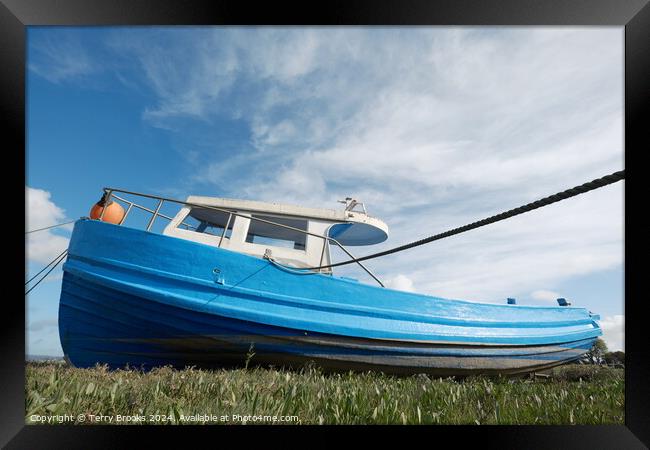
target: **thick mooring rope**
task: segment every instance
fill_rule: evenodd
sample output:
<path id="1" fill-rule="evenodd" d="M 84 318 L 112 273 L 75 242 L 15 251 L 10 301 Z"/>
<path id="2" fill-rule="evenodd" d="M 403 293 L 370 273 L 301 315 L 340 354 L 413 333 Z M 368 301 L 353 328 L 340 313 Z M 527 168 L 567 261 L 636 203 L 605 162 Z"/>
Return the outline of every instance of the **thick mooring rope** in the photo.
<path id="1" fill-rule="evenodd" d="M 625 179 L 625 171 L 623 170 L 605 176 L 555 194 L 527 204 L 475 222 L 456 228 L 416 241 L 394 248 L 366 256 L 328 265 L 316 267 L 303 268 L 295 269 L 300 270 L 308 270 L 312 271 L 341 266 L 376 258 L 399 252 L 474 229 L 513 217 L 584 193 L 619 181 Z"/>

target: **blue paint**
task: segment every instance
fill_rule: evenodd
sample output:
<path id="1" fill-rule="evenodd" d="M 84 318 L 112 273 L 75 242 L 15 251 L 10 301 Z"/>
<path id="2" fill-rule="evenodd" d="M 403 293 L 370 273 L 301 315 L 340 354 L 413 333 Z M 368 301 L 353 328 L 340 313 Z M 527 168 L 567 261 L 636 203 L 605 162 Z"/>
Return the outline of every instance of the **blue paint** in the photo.
<path id="1" fill-rule="evenodd" d="M 139 366 L 240 363 L 253 342 L 257 359 L 278 365 L 315 359 L 338 368 L 357 367 L 419 371 L 493 371 L 520 372 L 579 358 L 602 332 L 590 312 L 583 308 L 485 304 L 440 298 L 382 288 L 323 274 L 303 276 L 279 269 L 267 260 L 185 240 L 96 221 L 80 220 L 75 225 L 64 269 L 58 327 L 64 352 L 75 366 L 91 366 L 98 362 L 117 367 L 127 364 Z"/>

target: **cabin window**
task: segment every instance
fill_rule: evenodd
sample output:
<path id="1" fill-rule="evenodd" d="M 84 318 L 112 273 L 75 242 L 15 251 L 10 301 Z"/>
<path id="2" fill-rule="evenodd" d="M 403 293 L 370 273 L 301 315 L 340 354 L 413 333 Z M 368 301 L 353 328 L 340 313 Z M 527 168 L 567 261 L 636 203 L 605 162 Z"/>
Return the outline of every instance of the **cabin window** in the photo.
<path id="1" fill-rule="evenodd" d="M 254 220 L 251 220 L 245 242 L 264 245 L 305 251 L 306 237 L 307 235 L 301 232 Z M 259 215 L 252 215 L 251 218 L 258 218 L 293 227 L 307 232 L 308 220 L 274 217 Z"/>
<path id="2" fill-rule="evenodd" d="M 228 222 L 225 238 L 230 238 L 235 220 L 236 216 L 232 215 L 228 224 L 229 213 L 203 208 L 193 208 L 184 220 L 179 224 L 177 228 L 182 229 L 187 229 L 192 231 L 221 237 L 225 227 Z"/>

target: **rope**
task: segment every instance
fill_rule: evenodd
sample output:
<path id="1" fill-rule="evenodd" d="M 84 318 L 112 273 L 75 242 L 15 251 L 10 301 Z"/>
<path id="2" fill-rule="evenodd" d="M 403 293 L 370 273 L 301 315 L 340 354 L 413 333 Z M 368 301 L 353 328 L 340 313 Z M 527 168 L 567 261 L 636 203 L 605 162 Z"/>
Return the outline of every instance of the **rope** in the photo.
<path id="1" fill-rule="evenodd" d="M 62 253 L 55 257 L 55 259 L 53 260 L 44 267 L 44 268 L 31 278 L 25 283 L 25 287 L 28 284 L 40 274 L 44 271 L 53 263 L 67 252 L 68 251 L 67 249 L 62 252 Z"/>
<path id="2" fill-rule="evenodd" d="M 297 268 L 286 265 L 280 263 L 274 259 L 269 257 L 270 258 L 267 258 L 272 264 L 276 266 L 282 270 L 298 275 L 314 275 L 318 273 L 319 272 L 303 272 L 304 269 L 300 268 Z"/>
<path id="3" fill-rule="evenodd" d="M 54 225 L 38 229 L 25 232 L 25 234 L 27 234 L 31 233 L 48 229 L 53 228 L 64 225 L 70 224 L 75 222 L 75 220 L 73 220 L 71 221 Z"/>
<path id="4" fill-rule="evenodd" d="M 324 266 L 304 268 L 300 268 L 300 270 L 318 270 L 346 265 L 379 257 L 399 252 L 471 230 L 540 208 L 581 194 L 619 181 L 625 179 L 625 171 L 623 170 L 605 176 L 541 199 L 527 204 L 475 222 L 456 228 L 416 241 L 384 251 L 362 257 Z"/>
<path id="5" fill-rule="evenodd" d="M 28 290 L 25 292 L 25 296 L 41 283 L 50 273 L 53 270 L 62 262 L 65 257 L 67 253 L 67 248 L 63 253 L 56 257 L 53 261 L 48 264 L 48 266 L 58 259 L 58 260 L 44 276 L 33 286 Z M 44 269 L 40 271 L 42 272 Z"/>

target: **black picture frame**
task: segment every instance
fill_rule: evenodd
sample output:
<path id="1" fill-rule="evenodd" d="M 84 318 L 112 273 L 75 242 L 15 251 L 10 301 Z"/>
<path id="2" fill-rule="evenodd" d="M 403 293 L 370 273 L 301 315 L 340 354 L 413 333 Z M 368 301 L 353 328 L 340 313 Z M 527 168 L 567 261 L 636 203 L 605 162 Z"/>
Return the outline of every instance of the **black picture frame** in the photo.
<path id="1" fill-rule="evenodd" d="M 648 342 L 638 273 L 641 269 L 640 240 L 632 227 L 641 205 L 629 200 L 640 188 L 643 164 L 633 164 L 648 147 L 648 126 L 644 120 L 650 108 L 650 0 L 433 0 L 365 1 L 339 0 L 316 4 L 265 3 L 253 4 L 232 1 L 130 0 L 109 1 L 91 0 L 0 0 L 1 71 L 2 115 L 6 127 L 3 140 L 10 143 L 4 151 L 19 156 L 25 147 L 25 117 L 26 27 L 36 25 L 248 25 L 556 25 L 609 25 L 625 27 L 625 317 L 626 370 L 625 375 L 625 426 L 537 426 L 372 427 L 373 436 L 387 431 L 393 437 L 402 432 L 418 433 L 441 444 L 449 437 L 455 442 L 476 439 L 481 447 L 518 448 L 644 448 L 650 444 Z M 250 427 L 185 427 L 33 426 L 25 426 L 25 309 L 16 293 L 5 296 L 2 332 L 2 404 L 4 408 L 0 428 L 0 443 L 8 448 L 88 448 L 132 446 L 142 439 L 164 439 L 169 445 L 175 441 L 197 446 L 204 433 L 227 432 L 232 446 L 249 436 Z M 17 233 L 6 259 L 15 263 L 5 265 L 5 277 L 13 293 L 22 277 L 17 262 L 24 258 L 24 249 L 17 238 L 21 225 L 20 220 L 13 220 L 12 232 Z M 291 427 L 292 437 L 300 445 L 310 445 L 313 438 L 300 444 L 300 435 L 306 432 L 321 432 L 327 438 L 340 427 Z M 24 177 L 5 177 L 7 194 L 24 190 L 26 173 Z M 286 431 L 285 427 L 252 427 L 278 436 L 276 431 Z M 8 195 L 21 208 L 26 207 L 18 196 Z M 16 159 L 16 166 L 25 169 L 25 157 Z M 11 165 L 8 172 L 19 172 Z"/>

